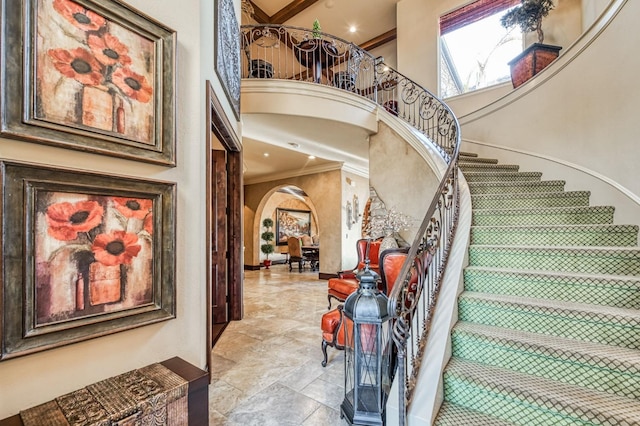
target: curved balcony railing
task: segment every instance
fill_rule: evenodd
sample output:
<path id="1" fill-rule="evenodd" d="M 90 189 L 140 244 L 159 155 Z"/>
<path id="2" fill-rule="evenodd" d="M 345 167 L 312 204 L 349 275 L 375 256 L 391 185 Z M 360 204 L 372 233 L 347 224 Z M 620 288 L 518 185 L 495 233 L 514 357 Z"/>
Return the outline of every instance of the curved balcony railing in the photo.
<path id="1" fill-rule="evenodd" d="M 458 178 L 458 158 L 460 143 L 459 124 L 448 106 L 431 93 L 400 73 L 387 66 L 382 58 L 377 58 L 348 41 L 308 29 L 275 25 L 244 25 L 241 29 L 243 56 L 243 78 L 269 78 L 304 81 L 335 87 L 355 93 L 370 99 L 423 133 L 435 145 L 448 166 L 413 242 L 401 273 L 389 297 L 389 312 L 393 314 L 393 338 L 398 354 L 396 378 L 400 380 L 399 393 L 399 420 L 401 425 L 405 424 L 407 412 L 415 386 L 437 297 L 446 268 L 449 253 L 456 229 L 459 207 Z"/>

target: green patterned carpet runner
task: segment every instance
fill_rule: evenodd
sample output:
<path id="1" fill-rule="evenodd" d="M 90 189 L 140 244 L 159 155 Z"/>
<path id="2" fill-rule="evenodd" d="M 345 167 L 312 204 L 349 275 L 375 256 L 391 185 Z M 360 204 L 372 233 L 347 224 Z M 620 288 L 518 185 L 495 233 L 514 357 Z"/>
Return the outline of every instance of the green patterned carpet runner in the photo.
<path id="1" fill-rule="evenodd" d="M 460 164 L 472 194 L 473 215 L 468 267 L 464 270 L 464 291 L 459 298 L 458 321 L 452 332 L 452 357 L 444 372 L 444 402 L 435 421 L 435 425 L 478 426 L 640 425 L 640 251 L 637 225 L 613 225 L 614 207 L 589 205 L 589 191 L 564 192 L 564 181 L 545 181 L 541 173 L 519 171 L 519 167 L 465 153 L 460 157 Z"/>

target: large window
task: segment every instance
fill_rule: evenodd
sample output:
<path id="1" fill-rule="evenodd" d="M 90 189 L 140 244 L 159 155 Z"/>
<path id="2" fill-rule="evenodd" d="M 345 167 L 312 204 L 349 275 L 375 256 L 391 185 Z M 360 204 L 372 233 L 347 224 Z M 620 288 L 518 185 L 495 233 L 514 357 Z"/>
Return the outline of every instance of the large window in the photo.
<path id="1" fill-rule="evenodd" d="M 440 17 L 440 96 L 449 97 L 509 81 L 510 77 L 508 62 L 523 51 L 522 33 L 517 28 L 509 31 L 502 27 L 500 19 L 510 8 L 520 3 L 520 0 L 477 0 Z"/>

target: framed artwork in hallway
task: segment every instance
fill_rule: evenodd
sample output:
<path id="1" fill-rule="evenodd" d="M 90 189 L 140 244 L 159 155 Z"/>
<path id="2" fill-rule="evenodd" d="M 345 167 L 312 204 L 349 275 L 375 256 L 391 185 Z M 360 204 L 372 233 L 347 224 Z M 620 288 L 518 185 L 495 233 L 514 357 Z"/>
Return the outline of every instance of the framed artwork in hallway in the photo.
<path id="1" fill-rule="evenodd" d="M 299 237 L 303 235 L 311 236 L 311 211 L 307 210 L 298 210 L 294 209 L 276 208 L 276 245 L 287 245 L 287 241 L 290 236 L 295 236 Z"/>
<path id="2" fill-rule="evenodd" d="M 2 121 L 1 136 L 166 165 L 175 166 L 175 62 L 176 32 L 121 2 L 110 0 L 0 0 L 4 9 L 0 49 L 6 71 L 0 82 L 3 88 L 0 105 Z"/>
<path id="3" fill-rule="evenodd" d="M 2 313 L 2 351 L 0 359 L 10 358 L 127 329 L 174 318 L 175 314 L 174 252 L 175 246 L 175 183 L 136 179 L 78 171 L 64 170 L 24 163 L 4 162 L 0 166 L 2 183 L 2 261 L 3 281 L 0 293 L 0 306 L 4 306 Z"/>

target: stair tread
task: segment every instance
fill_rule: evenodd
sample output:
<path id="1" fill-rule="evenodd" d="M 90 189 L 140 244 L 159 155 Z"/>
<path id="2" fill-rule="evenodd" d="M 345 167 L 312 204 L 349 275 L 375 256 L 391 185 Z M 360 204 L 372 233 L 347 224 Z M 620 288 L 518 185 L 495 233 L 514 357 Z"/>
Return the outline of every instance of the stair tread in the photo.
<path id="1" fill-rule="evenodd" d="M 566 182 L 563 180 L 544 180 L 546 181 L 532 182 L 503 182 L 499 181 L 477 182 L 468 182 L 469 185 L 476 186 L 508 186 L 512 185 L 517 186 L 541 186 L 564 185 Z"/>
<path id="2" fill-rule="evenodd" d="M 464 162 L 467 163 L 477 163 L 494 164 L 498 164 L 498 160 L 496 159 L 487 158 L 475 157 L 466 157 Z"/>
<path id="3" fill-rule="evenodd" d="M 533 404 L 556 409 L 560 408 L 582 418 L 595 419 L 606 418 L 629 422 L 628 424 L 640 424 L 640 401 L 629 398 L 597 391 L 548 379 L 515 372 L 505 369 L 469 361 L 452 358 L 447 367 L 446 374 L 468 379 L 485 387 L 493 388 L 502 394 L 514 395 L 519 399 L 525 399 Z"/>
<path id="4" fill-rule="evenodd" d="M 551 231 L 555 233 L 569 232 L 583 230 L 601 230 L 609 233 L 616 232 L 631 232 L 638 231 L 640 227 L 636 225 L 601 224 L 600 224 L 574 224 L 570 225 L 471 225 L 471 231 L 478 230 L 494 230 L 498 231 L 502 230 L 537 231 L 542 233 Z"/>
<path id="5" fill-rule="evenodd" d="M 483 176 L 481 177 L 489 176 L 510 177 L 514 176 L 519 177 L 517 176 L 523 177 L 521 176 L 541 177 L 543 172 L 521 172 L 505 171 L 499 172 L 475 171 L 473 172 L 463 172 L 462 174 L 466 177 L 472 176 L 470 177 Z"/>
<path id="6" fill-rule="evenodd" d="M 485 163 L 476 162 L 472 161 L 466 161 L 467 159 L 460 158 L 458 165 L 462 169 L 468 168 L 491 169 L 495 170 L 498 169 L 506 169 L 519 170 L 520 165 L 512 164 Z"/>
<path id="7" fill-rule="evenodd" d="M 455 404 L 444 402 L 441 406 L 436 420 L 434 424 L 437 426 L 443 426 L 447 425 L 456 426 L 512 426 L 513 424 L 477 411 Z"/>
<path id="8" fill-rule="evenodd" d="M 478 154 L 476 153 L 463 151 L 459 151 L 459 157 L 472 157 L 477 158 L 478 156 Z"/>
<path id="9" fill-rule="evenodd" d="M 585 274 L 569 272 L 545 271 L 536 271 L 516 269 L 494 268 L 482 266 L 469 266 L 465 268 L 465 270 L 474 271 L 482 271 L 509 274 L 516 274 L 526 276 L 541 276 L 551 278 L 556 278 L 579 279 L 587 282 L 598 281 L 623 282 L 628 284 L 640 287 L 640 277 L 632 276 L 627 276 L 604 274 Z"/>
<path id="10" fill-rule="evenodd" d="M 520 193 L 516 195 L 520 198 L 534 198 L 557 197 L 573 197 L 590 196 L 590 191 L 566 191 L 564 192 L 552 192 L 544 193 L 546 192 L 530 193 Z M 489 198 L 494 199 L 509 198 L 513 198 L 514 194 L 509 194 L 500 193 L 496 194 L 471 194 L 472 199 L 477 198 Z"/>
<path id="11" fill-rule="evenodd" d="M 516 172 L 508 171 L 496 173 L 497 172 L 477 171 L 471 172 L 463 172 L 463 175 L 468 176 L 499 176 L 503 177 L 512 176 L 534 176 L 538 177 L 542 176 L 542 172 L 519 172 L 521 171 Z"/>
<path id="12" fill-rule="evenodd" d="M 628 321 L 640 323 L 640 311 L 635 309 L 622 308 L 603 305 L 596 305 L 552 299 L 545 299 L 508 295 L 481 293 L 477 292 L 463 291 L 460 296 L 460 299 L 475 300 L 486 302 L 495 302 L 547 310 L 562 311 L 565 315 L 568 310 L 582 314 L 602 316 L 603 315 L 627 319 Z"/>
<path id="13" fill-rule="evenodd" d="M 583 359 L 593 359 L 597 361 L 603 361 L 607 364 L 613 363 L 622 365 L 626 368 L 633 369 L 637 372 L 640 368 L 640 351 L 627 348 L 555 336 L 475 323 L 460 321 L 454 326 L 454 331 L 483 336 L 487 336 L 493 339 L 505 340 L 510 342 L 526 344 L 531 347 L 550 348 L 555 352 L 560 352 L 572 356 L 578 356 Z"/>
<path id="14" fill-rule="evenodd" d="M 473 209 L 473 215 L 494 215 L 517 214 L 529 214 L 534 213 L 539 215 L 548 214 L 568 213 L 602 211 L 615 211 L 615 208 L 611 206 L 574 206 L 566 207 L 562 207 L 524 208 L 513 208 L 497 209 L 493 208 L 489 209 Z"/>
<path id="15" fill-rule="evenodd" d="M 468 248 L 497 249 L 511 251 L 521 250 L 526 251 L 561 251 L 563 250 L 577 252 L 601 252 L 604 254 L 613 252 L 623 254 L 640 254 L 640 247 L 636 246 L 556 246 L 538 246 L 516 245 L 491 245 L 471 244 Z"/>

